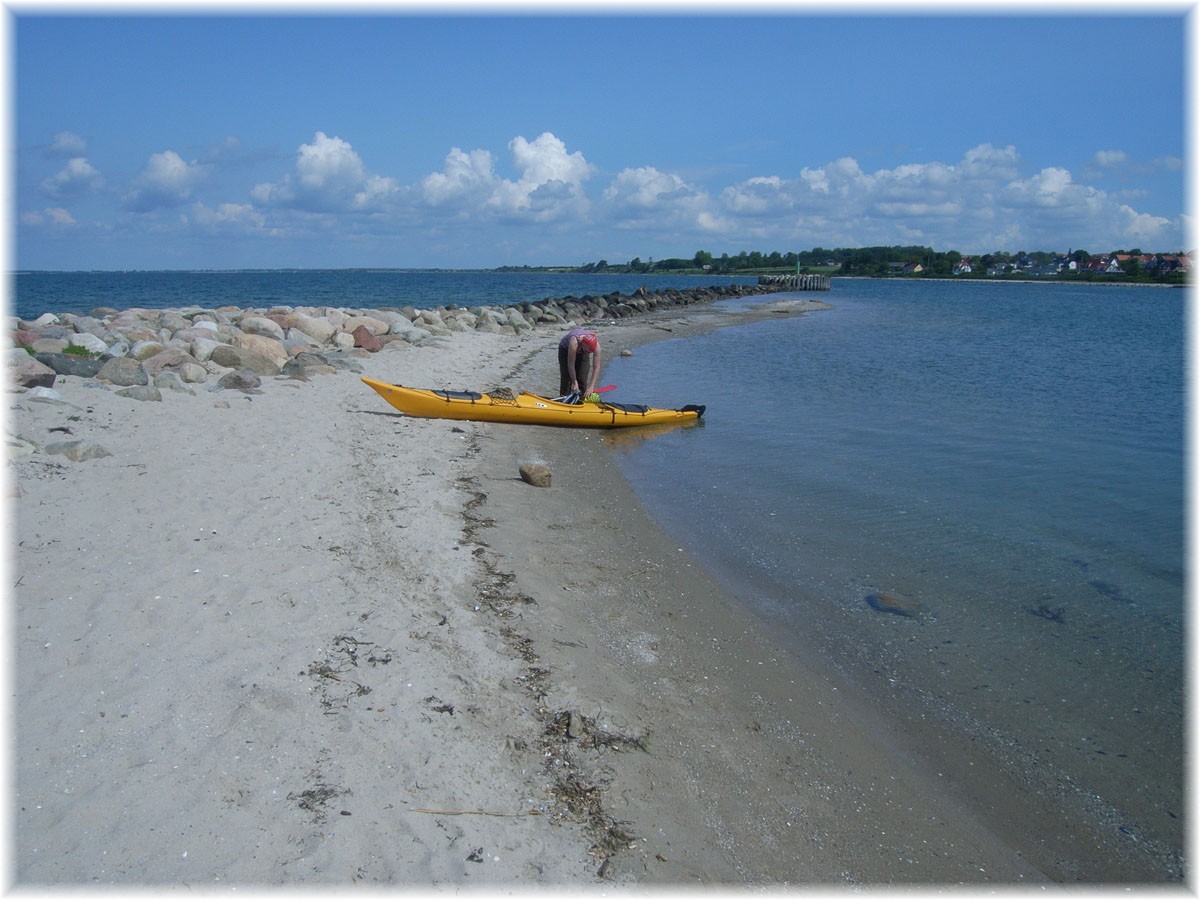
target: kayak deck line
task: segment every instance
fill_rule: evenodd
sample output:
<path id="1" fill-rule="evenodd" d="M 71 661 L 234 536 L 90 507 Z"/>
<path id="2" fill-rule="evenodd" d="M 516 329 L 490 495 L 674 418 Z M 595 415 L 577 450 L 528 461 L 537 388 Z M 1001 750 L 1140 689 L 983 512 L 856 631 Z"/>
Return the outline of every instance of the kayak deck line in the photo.
<path id="1" fill-rule="evenodd" d="M 639 404 L 605 402 L 565 403 L 523 391 L 517 395 L 504 388 L 488 393 L 466 390 L 435 390 L 412 388 L 363 377 L 363 381 L 398 411 L 414 417 L 597 428 L 614 428 L 696 421 L 704 414 L 705 406 L 688 405 L 678 409 L 662 409 Z"/>

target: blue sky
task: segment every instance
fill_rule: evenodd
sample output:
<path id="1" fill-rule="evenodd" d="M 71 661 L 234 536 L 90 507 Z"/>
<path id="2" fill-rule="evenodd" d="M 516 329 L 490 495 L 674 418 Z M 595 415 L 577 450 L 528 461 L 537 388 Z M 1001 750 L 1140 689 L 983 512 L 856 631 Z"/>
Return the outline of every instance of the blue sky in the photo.
<path id="1" fill-rule="evenodd" d="M 482 267 L 642 260 L 694 254 L 908 244 L 972 253 L 1029 250 L 1190 250 L 1185 198 L 1186 8 L 1147 7 L 1144 15 L 1068 11 L 1058 16 L 866 12 L 840 16 L 784 6 L 741 18 L 725 11 L 569 15 L 563 11 L 454 12 L 377 8 L 352 16 L 270 13 L 260 15 L 74 12 L 10 7 L 13 237 L 12 267 L 46 269 L 352 267 Z"/>

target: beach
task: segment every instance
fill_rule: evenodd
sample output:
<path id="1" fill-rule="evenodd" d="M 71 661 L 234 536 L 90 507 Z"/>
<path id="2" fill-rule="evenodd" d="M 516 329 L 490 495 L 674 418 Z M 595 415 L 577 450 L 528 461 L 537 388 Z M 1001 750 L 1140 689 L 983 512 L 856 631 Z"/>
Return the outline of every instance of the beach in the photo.
<path id="1" fill-rule="evenodd" d="M 553 391 L 559 330 L 541 328 L 516 334 L 456 333 L 438 341 L 356 354 L 359 370 L 264 378 L 254 390 L 165 390 L 160 402 L 139 402 L 90 377 L 58 376 L 53 399 L 10 388 L 8 407 L 13 728 L 13 879 L 18 886 L 344 886 L 358 883 L 416 888 L 1001 884 L 1153 880 L 1140 857 L 1078 820 L 1054 798 L 1032 795 L 964 747 L 943 770 L 913 749 L 934 738 L 921 721 L 883 722 L 867 700 L 785 649 L 654 525 L 615 466 L 601 432 L 406 418 L 389 408 L 357 375 L 413 386 Z M 594 323 L 608 354 L 761 316 L 806 314 L 820 304 L 781 299 L 738 314 L 704 307 Z M 532 487 L 518 473 L 530 461 L 550 467 L 551 487 Z M 63 440 L 104 452 L 48 453 Z"/>

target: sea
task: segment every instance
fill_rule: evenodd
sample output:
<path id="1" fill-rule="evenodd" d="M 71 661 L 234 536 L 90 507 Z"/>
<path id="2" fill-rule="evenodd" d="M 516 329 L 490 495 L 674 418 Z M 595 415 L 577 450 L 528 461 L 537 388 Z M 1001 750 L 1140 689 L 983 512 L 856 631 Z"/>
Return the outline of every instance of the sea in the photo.
<path id="1" fill-rule="evenodd" d="M 344 269 L 333 270 L 293 269 L 286 270 L 110 271 L 18 271 L 10 277 L 11 310 L 21 318 L 32 319 L 45 312 L 88 313 L 97 308 L 140 308 L 153 309 L 234 306 L 245 309 L 278 305 L 362 308 L 400 307 L 431 308 L 455 304 L 459 306 L 507 305 L 568 296 L 602 295 L 616 290 L 628 294 L 643 286 L 650 290 L 736 283 L 754 284 L 757 278 L 730 276 L 588 274 L 482 270 Z"/>
<path id="2" fill-rule="evenodd" d="M 836 673 L 894 717 L 981 747 L 1028 788 L 1071 803 L 1124 839 L 1155 845 L 1166 857 L 1183 846 L 1185 664 L 1185 290 L 1129 286 L 836 279 L 823 299 L 833 308 L 654 344 L 609 364 L 602 379 L 653 405 L 706 404 L 703 426 L 612 443 L 621 467 L 654 517 L 740 601 L 772 624 L 775 635 Z"/>
<path id="3" fill-rule="evenodd" d="M 794 296 L 826 301 L 832 308 L 797 317 L 779 317 L 640 347 L 633 356 L 608 360 L 601 380 L 618 384 L 612 399 L 672 407 L 695 402 L 708 407 L 701 426 L 653 432 L 638 440 L 615 432 L 604 442 L 658 523 L 781 640 L 878 704 L 884 713 L 973 743 L 1025 784 L 1072 804 L 1127 839 L 1182 852 L 1185 808 L 1185 359 L 1187 290 L 1156 287 L 834 278 L 829 292 Z M 225 305 L 478 306 L 649 288 L 697 286 L 755 279 L 382 270 L 300 271 L 17 273 L 11 281 L 13 311 L 29 319 L 45 312 Z M 779 294 L 723 302 L 734 307 L 774 301 Z"/>

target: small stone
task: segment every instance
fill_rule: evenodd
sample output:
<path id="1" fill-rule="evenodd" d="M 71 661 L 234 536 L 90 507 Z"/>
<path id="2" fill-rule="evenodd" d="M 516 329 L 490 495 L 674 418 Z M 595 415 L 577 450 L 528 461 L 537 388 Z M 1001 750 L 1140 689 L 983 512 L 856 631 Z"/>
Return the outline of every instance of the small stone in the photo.
<path id="1" fill-rule="evenodd" d="M 99 445 L 81 440 L 70 441 L 47 444 L 44 449 L 47 454 L 56 455 L 62 455 L 75 462 L 112 456 L 111 452 Z"/>
<path id="2" fill-rule="evenodd" d="M 139 401 L 162 401 L 162 395 L 160 390 L 156 387 L 152 385 L 136 385 L 116 391 L 116 395 Z"/>
<path id="3" fill-rule="evenodd" d="M 519 472 L 523 481 L 533 486 L 547 488 L 551 486 L 552 474 L 551 470 L 548 466 L 538 463 L 527 463 L 520 466 Z"/>
<path id="4" fill-rule="evenodd" d="M 910 618 L 915 618 L 921 610 L 920 602 L 894 593 L 880 591 L 870 595 L 865 598 L 867 604 L 874 610 Z"/>

